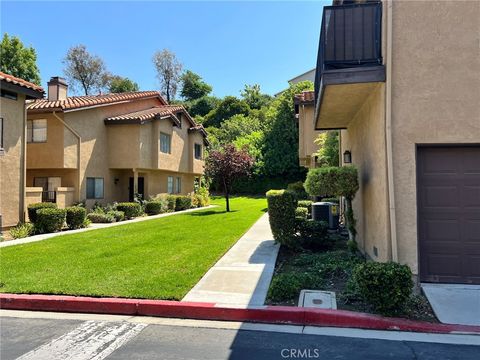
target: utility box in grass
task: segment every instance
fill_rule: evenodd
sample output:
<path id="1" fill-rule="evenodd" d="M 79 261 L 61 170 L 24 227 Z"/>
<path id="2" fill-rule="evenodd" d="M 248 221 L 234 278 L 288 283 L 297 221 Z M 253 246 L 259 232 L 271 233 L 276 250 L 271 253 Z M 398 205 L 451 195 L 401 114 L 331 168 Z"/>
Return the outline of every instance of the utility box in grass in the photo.
<path id="1" fill-rule="evenodd" d="M 323 221 L 327 223 L 329 227 L 329 229 L 334 230 L 338 229 L 339 223 L 339 205 L 335 203 L 329 202 L 316 202 L 312 204 L 312 219 L 316 221 Z"/>

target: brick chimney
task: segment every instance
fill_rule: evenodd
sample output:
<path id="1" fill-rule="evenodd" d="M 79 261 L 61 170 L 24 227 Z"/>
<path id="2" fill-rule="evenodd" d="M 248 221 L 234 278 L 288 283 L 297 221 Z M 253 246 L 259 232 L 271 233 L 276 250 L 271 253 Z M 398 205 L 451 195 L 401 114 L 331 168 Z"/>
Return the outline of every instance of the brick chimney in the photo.
<path id="1" fill-rule="evenodd" d="M 51 77 L 50 81 L 47 83 L 48 87 L 48 100 L 51 101 L 63 100 L 67 98 L 67 92 L 68 86 L 64 78 L 58 77 Z"/>

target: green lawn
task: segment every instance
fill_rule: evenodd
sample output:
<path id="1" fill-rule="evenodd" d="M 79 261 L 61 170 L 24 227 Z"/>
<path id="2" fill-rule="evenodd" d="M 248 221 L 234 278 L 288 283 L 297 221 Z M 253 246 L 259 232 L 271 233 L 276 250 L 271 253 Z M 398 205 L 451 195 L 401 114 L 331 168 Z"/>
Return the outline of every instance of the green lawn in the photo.
<path id="1" fill-rule="evenodd" d="M 243 198 L 231 199 L 231 213 L 225 213 L 224 198 L 217 198 L 212 201 L 220 207 L 190 213 L 81 233 L 61 236 L 39 242 L 3 248 L 1 252 L 0 271 L 0 292 L 13 293 L 34 293 L 124 297 L 179 300 L 192 288 L 209 268 L 231 247 L 266 210 L 266 200 L 259 198 Z"/>

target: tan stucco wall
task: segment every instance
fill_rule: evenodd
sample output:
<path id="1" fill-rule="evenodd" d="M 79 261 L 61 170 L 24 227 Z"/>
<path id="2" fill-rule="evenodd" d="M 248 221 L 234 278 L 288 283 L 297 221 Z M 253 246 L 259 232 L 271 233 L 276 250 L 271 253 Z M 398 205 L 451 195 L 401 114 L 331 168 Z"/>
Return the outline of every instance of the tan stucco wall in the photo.
<path id="1" fill-rule="evenodd" d="M 399 261 L 410 265 L 413 271 L 417 274 L 417 223 L 416 200 L 416 144 L 435 143 L 480 143 L 480 1 L 393 1 L 393 26 L 392 107 L 393 153 L 395 197 L 396 201 L 396 220 Z"/>
<path id="2" fill-rule="evenodd" d="M 27 208 L 31 204 L 40 203 L 42 200 L 42 194 L 43 188 L 39 187 L 29 187 L 27 186 L 25 190 L 25 217 L 25 221 L 29 221 Z"/>
<path id="3" fill-rule="evenodd" d="M 204 140 L 203 135 L 199 132 L 191 132 L 188 134 L 189 138 L 189 145 L 188 149 L 189 153 L 189 172 L 196 174 L 203 174 L 204 170 L 204 158 L 206 154 Z M 194 146 L 196 144 L 202 145 L 202 159 L 195 159 Z"/>
<path id="4" fill-rule="evenodd" d="M 389 221 L 388 214 L 386 167 L 385 136 L 385 113 L 384 109 L 385 91 L 385 84 L 377 84 L 375 90 L 368 98 L 349 125 L 348 130 L 341 130 L 341 154 L 348 149 L 352 154 L 352 164 L 358 167 L 360 188 L 353 202 L 355 217 L 357 221 L 357 242 L 360 248 L 364 250 L 370 258 L 379 261 L 386 261 L 390 259 Z M 374 247 L 377 247 L 378 257 L 374 253 Z"/>
<path id="5" fill-rule="evenodd" d="M 301 164 L 310 167 L 314 167 L 314 160 L 312 159 L 313 155 L 318 152 L 319 146 L 313 141 L 323 132 L 321 131 L 315 130 L 314 115 L 315 109 L 313 104 L 300 104 L 299 107 L 298 122 L 299 120 L 299 157 Z"/>
<path id="6" fill-rule="evenodd" d="M 70 206 L 74 204 L 74 194 L 75 188 L 71 187 L 60 187 L 56 189 L 56 203 L 59 208 L 65 208 Z"/>
<path id="7" fill-rule="evenodd" d="M 16 225 L 21 220 L 23 220 L 23 207 L 24 191 L 23 187 L 24 169 L 24 158 L 25 110 L 25 95 L 18 94 L 17 100 L 13 100 L 4 98 L 0 98 L 0 115 L 3 119 L 4 143 L 4 147 L 3 154 L 0 154 L 0 213 L 2 216 L 2 227 L 7 227 Z"/>

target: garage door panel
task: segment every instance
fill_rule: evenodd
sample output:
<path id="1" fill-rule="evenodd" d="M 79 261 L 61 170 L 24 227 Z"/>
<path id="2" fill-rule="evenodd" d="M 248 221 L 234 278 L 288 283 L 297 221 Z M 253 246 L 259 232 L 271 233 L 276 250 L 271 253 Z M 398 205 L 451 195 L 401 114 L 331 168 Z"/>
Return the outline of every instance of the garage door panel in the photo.
<path id="1" fill-rule="evenodd" d="M 417 176 L 418 186 L 417 190 L 418 232 L 420 269 L 420 275 L 421 281 L 480 284 L 480 147 L 464 146 L 446 147 L 419 147 L 417 157 Z"/>

